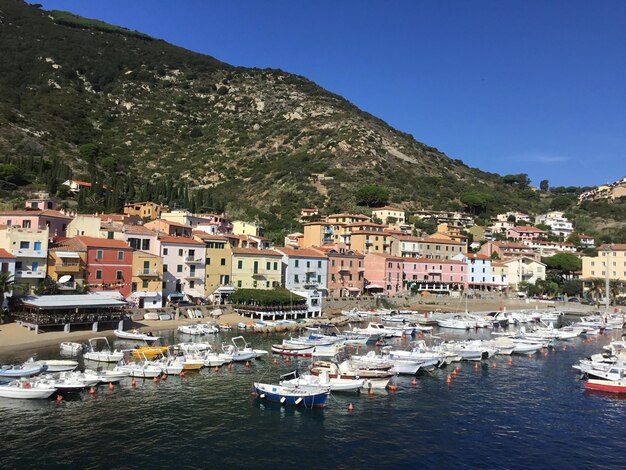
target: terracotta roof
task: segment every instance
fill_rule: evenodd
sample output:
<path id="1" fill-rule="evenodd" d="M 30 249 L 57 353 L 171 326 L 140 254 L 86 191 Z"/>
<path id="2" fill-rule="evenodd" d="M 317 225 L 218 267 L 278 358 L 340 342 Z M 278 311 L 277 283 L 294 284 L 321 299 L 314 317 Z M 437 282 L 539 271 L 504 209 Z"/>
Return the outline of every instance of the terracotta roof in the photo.
<path id="1" fill-rule="evenodd" d="M 2 248 L 0 248 L 0 258 L 5 259 L 9 258 L 10 259 L 15 259 L 16 257 L 4 249 Z"/>
<path id="2" fill-rule="evenodd" d="M 507 230 L 512 230 L 518 232 L 538 232 L 545 233 L 544 230 L 538 228 L 533 226 L 520 226 L 516 227 L 513 227 Z"/>
<path id="3" fill-rule="evenodd" d="M 334 223 L 326 222 L 322 221 L 319 221 L 315 222 L 309 222 L 302 225 L 306 226 L 317 225 L 329 226 L 334 225 Z"/>
<path id="4" fill-rule="evenodd" d="M 382 224 L 372 223 L 374 222 L 362 221 L 364 222 L 360 222 L 348 224 L 347 223 L 346 227 L 356 227 L 369 226 L 383 228 L 383 230 L 386 226 Z"/>
<path id="5" fill-rule="evenodd" d="M 76 184 L 84 186 L 91 187 L 92 185 L 91 183 L 79 180 L 69 180 L 73 183 L 77 183 Z"/>
<path id="6" fill-rule="evenodd" d="M 584 235 L 579 235 L 579 239 L 592 239 L 595 238 L 590 236 Z"/>
<path id="7" fill-rule="evenodd" d="M 524 244 L 515 242 L 497 241 L 493 241 L 495 242 L 490 242 L 494 245 L 499 248 L 515 248 L 524 249 L 524 250 L 528 249 L 528 246 Z"/>
<path id="8" fill-rule="evenodd" d="M 76 251 L 85 252 L 87 248 L 80 241 L 75 238 L 64 238 L 54 242 L 54 244 L 49 246 L 49 251 L 53 252 L 56 251 Z"/>
<path id="9" fill-rule="evenodd" d="M 608 250 L 613 251 L 626 251 L 626 244 L 622 243 L 623 244 L 616 243 L 612 243 L 614 244 L 603 244 L 599 247 L 597 249 L 599 252 Z"/>
<path id="10" fill-rule="evenodd" d="M 110 248 L 121 249 L 125 249 L 132 250 L 129 246 L 125 241 L 121 240 L 109 239 L 92 237 L 84 236 L 77 236 L 73 238 L 80 243 L 87 247 Z"/>
<path id="11" fill-rule="evenodd" d="M 401 241 L 419 242 L 423 240 L 422 239 L 418 237 L 407 235 L 393 235 L 393 237 Z"/>
<path id="12" fill-rule="evenodd" d="M 130 225 L 124 224 L 124 229 L 125 233 L 132 234 L 140 234 L 151 235 L 156 236 L 156 233 L 148 228 L 142 225 Z"/>
<path id="13" fill-rule="evenodd" d="M 103 221 L 120 222 L 121 222 L 127 217 L 129 217 L 127 215 L 119 214 L 101 214 L 97 216 Z"/>
<path id="14" fill-rule="evenodd" d="M 385 210 L 390 211 L 401 212 L 405 212 L 404 209 L 401 209 L 389 206 L 386 206 L 378 208 L 373 208 L 372 211 L 373 212 Z"/>
<path id="15" fill-rule="evenodd" d="M 261 250 L 254 248 L 250 248 L 232 247 L 232 253 L 235 254 L 244 255 L 248 254 L 251 255 L 264 256 L 268 256 L 281 257 L 281 254 L 271 250 Z"/>
<path id="16" fill-rule="evenodd" d="M 31 210 L 20 210 L 6 211 L 0 212 L 0 216 L 10 215 L 13 216 L 43 216 L 59 218 L 70 220 L 73 218 L 58 211 L 52 210 L 45 210 L 33 209 Z"/>
<path id="17" fill-rule="evenodd" d="M 327 216 L 327 218 L 328 218 L 349 217 L 367 219 L 371 219 L 369 218 L 371 217 L 361 214 L 339 213 L 337 214 L 332 214 Z"/>
<path id="18" fill-rule="evenodd" d="M 492 261 L 491 266 L 494 267 L 506 267 L 506 263 L 502 262 Z M 512 259 L 511 261 L 513 261 Z"/>
<path id="19" fill-rule="evenodd" d="M 189 238 L 183 237 L 179 237 L 164 235 L 159 235 L 158 240 L 162 243 L 170 243 L 174 244 L 193 245 L 199 245 L 204 246 L 204 243 L 200 241 Z"/>
<path id="20" fill-rule="evenodd" d="M 204 240 L 217 240 L 226 242 L 227 238 L 221 235 L 214 235 L 198 230 L 194 230 L 193 229 L 192 234 L 193 235 Z"/>
<path id="21" fill-rule="evenodd" d="M 436 244 L 436 243 L 452 245 L 463 245 L 463 243 L 452 240 L 449 240 L 437 238 L 427 237 L 428 238 L 424 238 L 420 239 L 421 242 L 430 243 Z"/>
<path id="22" fill-rule="evenodd" d="M 488 256 L 483 254 L 477 253 L 463 253 L 465 254 L 463 255 L 469 259 L 478 259 L 489 260 L 492 259 Z"/>
<path id="23" fill-rule="evenodd" d="M 299 248 L 297 249 L 289 247 L 277 247 L 273 249 L 289 257 L 297 257 L 320 258 L 327 258 L 324 254 L 318 250 L 311 248 Z"/>

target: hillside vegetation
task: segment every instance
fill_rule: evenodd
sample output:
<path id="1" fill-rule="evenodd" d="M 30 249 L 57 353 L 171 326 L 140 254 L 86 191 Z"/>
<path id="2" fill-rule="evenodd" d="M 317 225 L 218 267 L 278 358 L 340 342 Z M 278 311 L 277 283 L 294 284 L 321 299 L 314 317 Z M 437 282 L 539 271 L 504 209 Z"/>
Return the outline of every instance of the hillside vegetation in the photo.
<path id="1" fill-rule="evenodd" d="M 467 209 L 483 217 L 507 208 L 528 211 L 548 207 L 549 200 L 529 188 L 524 175 L 501 176 L 471 168 L 393 128 L 305 78 L 278 70 L 234 67 L 209 56 L 195 53 L 128 29 L 58 11 L 47 12 L 18 0 L 1 0 L 0 5 L 0 47 L 3 52 L 0 77 L 0 198 L 17 198 L 25 188 L 41 188 L 63 197 L 67 196 L 60 183 L 69 176 L 107 185 L 112 190 L 80 194 L 79 210 L 117 210 L 125 200 L 152 199 L 197 210 L 228 210 L 236 216 L 259 219 L 276 234 L 292 227 L 301 207 L 316 206 L 327 212 L 339 209 L 357 209 L 356 190 L 373 183 L 389 191 L 389 202 L 406 208 Z"/>

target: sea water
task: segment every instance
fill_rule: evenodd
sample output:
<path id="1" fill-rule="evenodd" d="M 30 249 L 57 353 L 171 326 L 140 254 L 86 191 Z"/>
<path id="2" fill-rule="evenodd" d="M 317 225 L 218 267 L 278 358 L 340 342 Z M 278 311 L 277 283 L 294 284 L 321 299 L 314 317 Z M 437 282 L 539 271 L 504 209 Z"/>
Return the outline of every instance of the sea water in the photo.
<path id="1" fill-rule="evenodd" d="M 452 367 L 419 376 L 414 386 L 411 377 L 397 377 L 394 392 L 333 394 L 324 410 L 301 410 L 264 402 L 250 395 L 253 381 L 277 383 L 279 375 L 297 368 L 305 371 L 311 359 L 285 359 L 279 355 L 275 366 L 271 356 L 248 366 L 234 363 L 233 368 L 207 369 L 157 382 L 138 379 L 135 388 L 127 378 L 110 391 L 107 386 L 99 386 L 94 396 L 85 392 L 57 400 L 20 400 L 0 399 L 0 455 L 2 468 L 229 468 L 528 468 L 623 468 L 626 443 L 626 399 L 609 394 L 585 392 L 572 367 L 580 359 L 597 352 L 612 339 L 618 339 L 622 331 L 588 340 L 582 338 L 562 343 L 547 355 L 513 356 L 511 366 L 506 356 L 481 362 L 477 370 L 472 363 L 458 363 L 459 371 L 449 384 L 445 381 Z M 59 358 L 57 346 L 1 357 L 2 362 L 23 361 L 35 352 L 38 358 Z M 282 341 L 283 335 L 266 336 L 249 334 L 244 336 L 256 348 L 270 349 L 271 344 Z M 444 338 L 489 337 L 488 331 L 464 333 L 439 329 Z M 232 334 L 203 337 L 216 348 Z M 173 332 L 162 332 L 167 343 L 190 340 Z M 407 343 L 395 338 L 398 347 Z"/>

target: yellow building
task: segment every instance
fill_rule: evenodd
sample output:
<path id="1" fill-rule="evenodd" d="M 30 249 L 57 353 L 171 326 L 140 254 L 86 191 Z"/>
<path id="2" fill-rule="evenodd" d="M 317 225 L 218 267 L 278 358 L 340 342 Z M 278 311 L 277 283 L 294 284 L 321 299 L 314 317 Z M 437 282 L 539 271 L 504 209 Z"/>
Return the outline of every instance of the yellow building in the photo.
<path id="1" fill-rule="evenodd" d="M 151 202 L 139 202 L 135 203 L 124 204 L 123 214 L 130 216 L 137 216 L 141 217 L 145 219 L 154 220 L 160 217 L 163 212 L 168 212 L 168 206 Z"/>
<path id="2" fill-rule="evenodd" d="M 206 247 L 206 271 L 205 292 L 207 296 L 213 293 L 221 287 L 225 287 L 232 286 L 232 253 L 231 245 L 225 237 L 217 235 L 212 235 L 199 231 L 193 231 L 194 239 L 204 242 Z"/>
<path id="3" fill-rule="evenodd" d="M 163 269 L 163 261 L 161 257 L 153 254 L 141 251 L 133 251 L 132 277 L 131 286 L 131 293 L 128 298 L 129 302 L 134 302 L 140 308 L 158 308 L 162 307 Z"/>
<path id="4" fill-rule="evenodd" d="M 263 230 L 261 226 L 255 223 L 248 222 L 237 220 L 232 222 L 232 233 L 236 235 L 247 235 L 258 236 L 262 235 Z"/>
<path id="5" fill-rule="evenodd" d="M 54 244 L 49 247 L 48 253 L 47 274 L 52 280 L 57 281 L 65 276 L 66 281 L 58 285 L 61 291 L 70 290 L 74 290 L 85 284 L 87 253 L 86 248 L 75 239 L 71 238 Z"/>
<path id="6" fill-rule="evenodd" d="M 626 283 L 626 244 L 606 244 L 598 247 L 598 255 L 595 257 L 582 257 L 582 280 L 587 281 L 591 279 L 598 278 L 604 279 L 608 276 L 609 280 L 618 280 Z"/>
<path id="7" fill-rule="evenodd" d="M 383 206 L 385 207 L 377 208 L 372 210 L 372 217 L 379 219 L 385 224 L 392 222 L 405 223 L 406 221 L 405 211 L 401 209 L 388 206 Z"/>
<path id="8" fill-rule="evenodd" d="M 365 215 L 360 214 L 342 213 L 334 214 L 327 216 L 325 221 L 334 224 L 351 224 L 364 222 L 368 222 L 372 219 Z"/>
<path id="9" fill-rule="evenodd" d="M 282 254 L 268 250 L 260 250 L 252 248 L 244 248 L 232 247 L 232 281 L 234 286 L 238 288 L 271 289 L 281 286 L 282 270 Z"/>
<path id="10" fill-rule="evenodd" d="M 302 247 L 316 247 L 335 242 L 333 231 L 333 224 L 326 222 L 311 222 L 303 225 Z"/>
<path id="11" fill-rule="evenodd" d="M 386 254 L 390 254 L 391 246 L 392 234 L 380 231 L 360 230 L 351 232 L 347 244 L 351 250 L 366 254 L 371 253 Z"/>

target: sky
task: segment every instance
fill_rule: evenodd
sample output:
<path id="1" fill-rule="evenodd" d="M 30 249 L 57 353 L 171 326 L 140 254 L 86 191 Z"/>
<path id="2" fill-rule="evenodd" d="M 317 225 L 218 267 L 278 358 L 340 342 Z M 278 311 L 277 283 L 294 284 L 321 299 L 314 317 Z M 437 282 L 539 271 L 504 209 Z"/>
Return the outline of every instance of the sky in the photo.
<path id="1" fill-rule="evenodd" d="M 265 0 L 132 0 L 37 0 L 46 9 L 60 9 L 133 29 L 238 66 L 277 68 L 304 76 L 425 143 L 470 166 L 501 174 L 528 173 L 535 185 L 546 178 L 552 186 L 590 186 L 610 182 L 626 176 L 626 0 L 605 0 L 594 2 L 583 0 L 488 0 L 472 2 L 461 0 L 343 0 Z"/>

